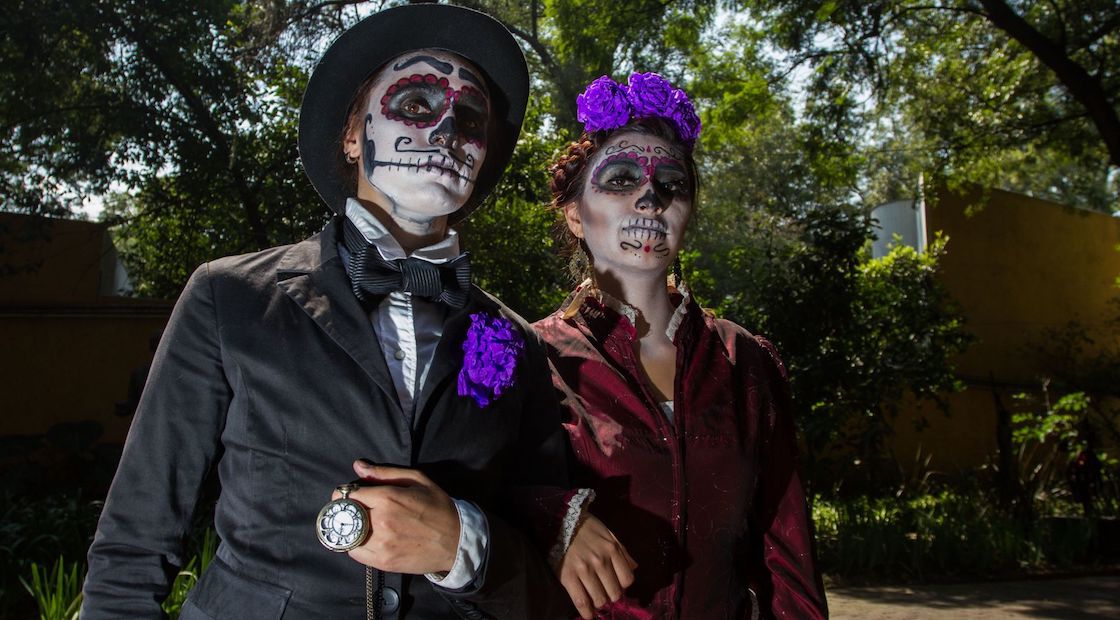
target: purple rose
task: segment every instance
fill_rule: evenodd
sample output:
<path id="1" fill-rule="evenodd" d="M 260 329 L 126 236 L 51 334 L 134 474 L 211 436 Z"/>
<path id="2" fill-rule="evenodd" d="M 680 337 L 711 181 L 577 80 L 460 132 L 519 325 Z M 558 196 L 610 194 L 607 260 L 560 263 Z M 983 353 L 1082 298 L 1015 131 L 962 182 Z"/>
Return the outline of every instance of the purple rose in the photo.
<path id="1" fill-rule="evenodd" d="M 674 91 L 672 84 L 659 74 L 651 72 L 645 73 L 632 73 L 629 78 L 629 89 L 628 98 L 636 117 L 663 117 L 667 116 L 671 108 Z"/>
<path id="2" fill-rule="evenodd" d="M 609 76 L 602 76 L 589 84 L 583 93 L 577 97 L 577 119 L 584 124 L 585 130 L 589 132 L 607 129 L 612 129 L 625 125 L 630 119 L 631 111 L 625 88 L 615 82 Z"/>
<path id="3" fill-rule="evenodd" d="M 673 93 L 671 111 L 668 118 L 675 124 L 679 138 L 691 147 L 700 135 L 701 127 L 701 121 L 687 95 L 683 90 L 675 89 Z"/>
<path id="4" fill-rule="evenodd" d="M 481 408 L 485 408 L 508 388 L 513 385 L 515 369 L 525 345 L 524 339 L 509 320 L 503 317 L 490 317 L 482 313 L 470 314 L 471 323 L 463 343 L 464 359 L 458 378 L 458 395 L 472 397 Z"/>

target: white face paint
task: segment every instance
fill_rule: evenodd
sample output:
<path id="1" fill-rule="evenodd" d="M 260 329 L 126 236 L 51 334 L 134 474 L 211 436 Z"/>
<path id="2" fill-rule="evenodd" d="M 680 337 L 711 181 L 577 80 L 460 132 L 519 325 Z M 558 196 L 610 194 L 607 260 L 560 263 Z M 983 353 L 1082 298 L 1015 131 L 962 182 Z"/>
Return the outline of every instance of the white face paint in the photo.
<path id="1" fill-rule="evenodd" d="M 464 205 L 473 191 L 486 154 L 486 138 L 490 115 L 490 104 L 482 74 L 471 63 L 452 53 L 435 50 L 417 50 L 400 55 L 386 64 L 372 86 L 365 108 L 364 118 L 355 131 L 361 156 L 358 196 L 382 206 L 396 220 L 413 225 L 430 223 L 436 218 L 453 213 Z"/>
<path id="2" fill-rule="evenodd" d="M 566 211 L 569 227 L 576 236 L 583 239 L 593 259 L 596 271 L 611 272 L 620 277 L 636 276 L 640 274 L 664 274 L 679 252 L 692 211 L 691 185 L 684 156 L 660 137 L 640 133 L 628 132 L 613 136 L 591 159 L 581 198 Z"/>

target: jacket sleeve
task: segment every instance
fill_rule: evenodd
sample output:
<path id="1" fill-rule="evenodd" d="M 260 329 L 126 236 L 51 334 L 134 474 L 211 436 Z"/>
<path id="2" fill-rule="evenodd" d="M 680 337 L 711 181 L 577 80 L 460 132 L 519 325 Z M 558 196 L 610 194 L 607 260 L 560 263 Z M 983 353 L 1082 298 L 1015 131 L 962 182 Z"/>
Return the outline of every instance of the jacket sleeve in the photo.
<path id="1" fill-rule="evenodd" d="M 525 359 L 519 379 L 526 387 L 521 405 L 522 425 L 517 450 L 507 468 L 505 490 L 501 505 L 486 511 L 490 532 L 490 546 L 487 561 L 480 577 L 467 589 L 443 593 L 463 617 L 488 617 L 471 614 L 471 610 L 478 609 L 495 618 L 571 618 L 575 613 L 568 596 L 547 564 L 541 548 L 530 538 L 540 525 L 528 522 L 524 513 L 511 507 L 532 497 L 558 509 L 568 483 L 567 439 L 560 422 L 560 413 L 543 347 L 530 329 L 525 327 L 526 340 Z"/>
<path id="2" fill-rule="evenodd" d="M 762 347 L 759 362 L 767 369 L 764 375 L 769 384 L 769 398 L 761 399 L 760 426 L 761 444 L 759 482 L 756 492 L 752 525 L 757 536 L 752 569 L 752 587 L 764 618 L 820 619 L 828 617 L 823 585 L 816 561 L 811 519 L 806 502 L 797 457 L 797 447 L 792 403 L 786 371 L 772 344 L 761 338 L 756 339 Z"/>
<path id="3" fill-rule="evenodd" d="M 155 357 L 88 555 L 89 568 L 83 591 L 81 618 L 88 620 L 103 618 L 163 618 L 161 605 L 180 566 L 184 563 L 183 548 L 204 479 L 217 453 L 231 391 L 223 371 L 217 321 L 208 266 L 204 265 L 193 274 L 175 307 Z"/>

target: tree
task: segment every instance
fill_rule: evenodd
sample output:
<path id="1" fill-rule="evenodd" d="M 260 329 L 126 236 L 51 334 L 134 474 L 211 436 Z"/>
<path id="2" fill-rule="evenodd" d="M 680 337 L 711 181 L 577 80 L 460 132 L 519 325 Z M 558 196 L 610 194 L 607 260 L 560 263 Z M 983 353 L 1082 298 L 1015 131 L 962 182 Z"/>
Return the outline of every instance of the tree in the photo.
<path id="1" fill-rule="evenodd" d="M 300 68 L 282 61 L 261 62 L 248 41 L 254 41 L 257 15 L 253 5 L 219 0 L 189 3 L 93 2 L 74 4 L 45 0 L 28 0 L 1 16 L 7 61 L 0 71 L 0 117 L 14 148 L 1 156 L 0 181 L 4 209 L 51 214 L 71 213 L 87 195 L 120 192 L 108 210 L 143 295 L 175 296 L 193 266 L 217 255 L 244 252 L 301 238 L 321 226 L 326 213 L 304 179 L 295 149 L 295 111 L 305 76 Z"/>
<path id="2" fill-rule="evenodd" d="M 515 0 L 464 0 L 458 4 L 485 11 L 499 18 L 524 45 L 538 92 L 546 92 L 551 105 L 547 111 L 560 129 L 578 135 L 580 128 L 575 118 L 575 98 L 590 81 L 601 75 L 627 75 L 631 70 L 658 71 L 678 83 L 683 83 L 683 69 L 692 53 L 701 50 L 701 34 L 714 20 L 717 3 L 713 0 L 686 0 L 675 2 L 660 0 L 628 0 L 606 3 L 589 0 L 531 0 L 527 3 Z"/>
<path id="3" fill-rule="evenodd" d="M 767 38 L 787 53 L 790 70 L 803 65 L 812 68 L 809 101 L 825 103 L 810 107 L 810 115 L 823 124 L 842 122 L 870 128 L 866 134 L 846 132 L 854 147 L 867 143 L 883 145 L 884 153 L 872 147 L 870 159 L 896 163 L 891 172 L 898 175 L 901 148 L 911 188 L 919 171 L 955 182 L 974 182 L 1056 197 L 1065 202 L 1107 211 L 1118 209 L 1117 167 L 1120 163 L 1120 124 L 1116 117 L 1120 98 L 1120 42 L 1115 35 L 1120 9 L 1116 3 L 1088 0 L 1060 3 L 1026 0 L 1019 2 L 957 0 L 931 3 L 914 0 L 882 0 L 873 2 L 764 0 L 745 4 L 765 26 Z"/>
<path id="4" fill-rule="evenodd" d="M 872 486 L 897 469 L 887 450 L 897 404 L 907 393 L 926 400 L 959 388 L 949 360 L 968 343 L 959 318 L 935 279 L 938 260 L 946 245 L 940 240 L 925 255 L 900 246 L 883 259 L 871 260 L 868 247 L 874 231 L 868 205 L 859 190 L 867 159 L 849 144 L 843 118 L 831 124 L 798 118 L 793 90 L 767 53 L 765 39 L 750 22 L 729 23 L 712 38 L 729 43 L 691 59 L 691 69 L 706 78 L 693 86 L 705 100 L 702 171 L 706 179 L 688 241 L 685 269 L 699 299 L 712 303 L 718 313 L 776 342 L 790 372 L 799 422 L 806 440 L 806 465 L 814 487 L 828 489 L 843 482 L 857 487 L 851 466 L 853 453 Z"/>

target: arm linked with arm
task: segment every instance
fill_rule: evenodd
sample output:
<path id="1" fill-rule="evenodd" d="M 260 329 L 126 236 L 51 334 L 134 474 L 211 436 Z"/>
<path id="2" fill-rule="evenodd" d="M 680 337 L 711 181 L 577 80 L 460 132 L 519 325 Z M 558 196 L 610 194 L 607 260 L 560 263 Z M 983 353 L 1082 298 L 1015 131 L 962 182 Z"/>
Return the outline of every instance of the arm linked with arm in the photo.
<path id="1" fill-rule="evenodd" d="M 519 511 L 507 509 L 529 497 L 560 499 L 567 486 L 567 440 L 560 423 L 560 413 L 543 347 L 532 331 L 526 328 L 526 344 L 520 381 L 524 382 L 519 440 L 506 474 L 505 495 L 502 500 L 507 506 L 502 510 L 488 509 L 484 511 L 489 525 L 489 549 L 479 578 L 465 588 L 455 591 L 441 590 L 455 607 L 476 606 L 496 618 L 571 618 L 571 609 L 568 597 L 546 562 L 539 545 L 533 543 L 522 527 L 515 527 L 511 520 L 525 517 Z"/>

